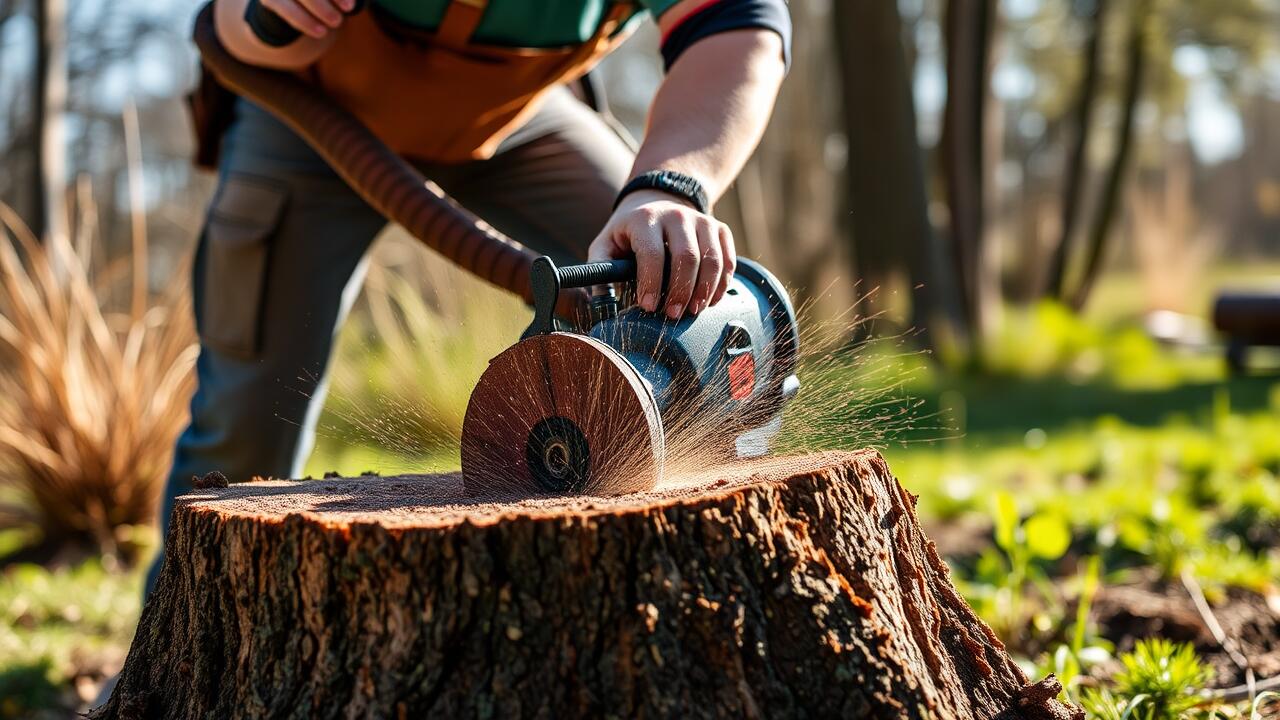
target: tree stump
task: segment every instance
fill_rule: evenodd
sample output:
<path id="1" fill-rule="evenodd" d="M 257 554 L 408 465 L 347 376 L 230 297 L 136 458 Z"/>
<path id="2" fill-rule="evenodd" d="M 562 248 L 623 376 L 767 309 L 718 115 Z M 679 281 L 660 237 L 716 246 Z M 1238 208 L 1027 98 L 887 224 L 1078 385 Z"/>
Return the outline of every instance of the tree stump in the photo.
<path id="1" fill-rule="evenodd" d="M 459 475 L 264 482 L 201 490 L 182 498 L 173 516 L 166 565 L 142 618 L 115 693 L 93 718 L 352 717 L 758 717 L 1067 718 L 1084 716 L 1054 699 L 1060 686 L 1052 676 L 1032 685 L 952 586 L 947 568 L 917 523 L 913 501 L 877 453 L 868 451 L 762 461 L 644 494 L 615 498 L 508 498 L 500 503 L 465 498 Z"/>

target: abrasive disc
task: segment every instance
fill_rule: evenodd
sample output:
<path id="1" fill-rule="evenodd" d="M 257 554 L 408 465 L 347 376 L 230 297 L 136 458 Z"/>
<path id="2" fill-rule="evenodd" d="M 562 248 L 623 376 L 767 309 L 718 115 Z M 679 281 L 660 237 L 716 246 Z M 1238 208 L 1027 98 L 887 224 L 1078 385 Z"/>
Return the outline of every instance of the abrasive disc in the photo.
<path id="1" fill-rule="evenodd" d="M 529 337 L 492 359 L 471 396 L 464 420 L 461 454 L 464 483 L 469 494 L 480 495 L 506 492 L 565 493 L 613 495 L 650 489 L 660 481 L 665 450 L 663 430 L 651 389 L 634 369 L 616 350 L 593 338 L 566 332 Z"/>

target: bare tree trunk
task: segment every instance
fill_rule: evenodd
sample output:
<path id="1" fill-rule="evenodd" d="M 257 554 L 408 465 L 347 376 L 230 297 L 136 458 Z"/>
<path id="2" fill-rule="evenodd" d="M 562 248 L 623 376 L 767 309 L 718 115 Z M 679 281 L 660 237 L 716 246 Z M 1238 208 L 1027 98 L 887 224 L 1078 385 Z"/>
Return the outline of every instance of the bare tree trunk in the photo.
<path id="1" fill-rule="evenodd" d="M 976 331 L 982 314 L 980 285 L 985 223 L 985 110 L 991 70 L 991 39 L 996 12 L 994 0 L 948 0 L 945 15 L 947 70 L 947 95 L 942 136 L 939 144 L 947 191 L 950 234 L 959 288 L 969 326 Z"/>
<path id="2" fill-rule="evenodd" d="M 1087 173 L 1087 159 L 1093 112 L 1095 107 L 1100 83 L 1103 27 L 1105 20 L 1105 0 L 1085 0 L 1089 5 L 1086 27 L 1088 34 L 1085 46 L 1084 71 L 1079 94 L 1073 113 L 1074 137 L 1069 154 L 1063 190 L 1063 197 L 1059 238 L 1052 251 L 1044 292 L 1047 297 L 1064 299 L 1065 277 L 1074 239 L 1074 235 Z"/>
<path id="3" fill-rule="evenodd" d="M 1100 273 L 1117 214 L 1123 187 L 1130 165 L 1133 148 L 1133 129 L 1144 82 L 1147 51 L 1147 34 L 1146 27 L 1151 11 L 1151 0 L 1140 0 L 1134 9 L 1128 41 L 1127 70 L 1123 96 L 1123 114 L 1116 128 L 1116 151 L 1105 180 L 1097 212 L 1090 230 L 1085 262 L 1078 286 L 1069 298 L 1071 306 L 1077 310 L 1083 308 Z"/>
<path id="4" fill-rule="evenodd" d="M 66 196 L 65 115 L 68 73 L 65 36 L 66 14 L 65 0 L 34 0 L 37 35 L 33 108 L 34 161 L 31 182 L 34 199 L 28 220 L 31 229 L 37 237 L 66 236 Z"/>
<path id="5" fill-rule="evenodd" d="M 7 21 L 13 16 L 16 8 L 13 0 L 0 0 L 0 30 L 2 30 Z M 0 65 L 0 77 L 3 77 L 3 65 Z"/>
<path id="6" fill-rule="evenodd" d="M 746 163 L 733 186 L 733 195 L 741 222 L 741 230 L 734 237 L 742 237 L 744 252 L 747 256 L 758 259 L 768 266 L 773 267 L 776 253 L 780 249 L 771 236 L 767 201 L 758 160 L 754 157 Z"/>
<path id="7" fill-rule="evenodd" d="M 457 475 L 257 483 L 197 491 L 180 502 L 173 516 L 165 563 L 111 700 L 93 718 L 295 717 L 710 718 L 1083 718 L 1080 712 L 1053 699 L 1062 686 L 1051 676 L 1033 685 L 951 585 L 948 569 L 914 517 L 914 498 L 900 486 L 878 454 L 868 451 L 759 462 L 712 483 L 619 498 L 546 497 L 491 504 L 465 497 Z"/>
<path id="8" fill-rule="evenodd" d="M 836 180 L 839 170 L 830 151 L 829 139 L 835 134 L 839 113 L 831 67 L 830 11 L 826 3 L 809 0 L 799 0 L 790 6 L 795 36 L 789 76 L 783 86 L 768 129 L 733 187 L 734 201 L 724 205 L 728 221 L 742 220 L 732 229 L 748 256 L 765 261 L 792 289 L 798 302 L 807 307 L 811 317 L 826 318 L 842 316 L 853 301 L 852 283 L 848 282 L 836 227 L 840 201 Z M 738 219 L 728 213 L 736 203 Z"/>
<path id="9" fill-rule="evenodd" d="M 982 132 L 984 136 L 982 181 L 983 185 L 983 220 L 981 250 L 975 273 L 975 336 L 984 338 L 998 326 L 1004 302 L 1002 270 L 1003 254 L 1007 245 L 1008 230 L 1002 215 L 1004 199 L 998 180 L 998 172 L 1004 160 L 1006 147 L 1006 126 L 1003 100 L 989 90 L 984 93 L 984 112 Z M 1003 27 L 999 5 L 993 2 L 988 38 L 988 70 L 984 87 L 990 88 L 991 69 L 1003 53 Z"/>
<path id="10" fill-rule="evenodd" d="M 845 202 L 847 206 L 856 272 L 874 286 L 901 267 L 916 289 L 912 304 L 912 321 L 924 332 L 927 345 L 938 323 L 962 340 L 968 334 L 951 275 L 944 270 L 942 256 L 929 216 L 923 162 L 918 142 L 915 111 L 901 37 L 901 21 L 896 5 L 888 0 L 873 0 L 866 2 L 833 2 L 835 42 L 840 64 L 848 154 Z"/>

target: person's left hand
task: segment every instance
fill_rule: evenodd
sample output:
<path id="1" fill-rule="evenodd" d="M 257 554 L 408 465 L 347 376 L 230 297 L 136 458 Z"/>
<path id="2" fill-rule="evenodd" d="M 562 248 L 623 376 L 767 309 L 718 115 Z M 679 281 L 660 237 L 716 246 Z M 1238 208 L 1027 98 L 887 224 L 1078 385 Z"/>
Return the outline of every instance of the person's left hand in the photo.
<path id="1" fill-rule="evenodd" d="M 676 197 L 656 190 L 644 190 L 627 195 L 589 248 L 588 259 L 594 262 L 635 256 L 637 263 L 637 296 L 640 307 L 649 312 L 658 312 L 665 264 L 670 256 L 671 268 L 663 311 L 670 319 L 678 319 L 687 311 L 695 316 L 706 307 L 719 301 L 727 289 L 736 265 L 736 254 L 732 234 L 725 224 Z"/>

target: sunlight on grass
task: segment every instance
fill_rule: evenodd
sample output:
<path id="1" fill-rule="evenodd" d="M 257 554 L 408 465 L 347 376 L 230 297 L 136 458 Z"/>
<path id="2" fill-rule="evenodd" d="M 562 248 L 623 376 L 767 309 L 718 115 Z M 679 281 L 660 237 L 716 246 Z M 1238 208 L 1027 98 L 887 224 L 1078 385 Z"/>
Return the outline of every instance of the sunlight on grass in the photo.
<path id="1" fill-rule="evenodd" d="M 123 573 L 104 570 L 100 562 L 88 561 L 74 568 L 51 571 L 36 565 L 22 565 L 7 569 L 0 579 L 0 718 L 28 717 L 35 709 L 60 707 L 68 712 L 92 698 L 100 681 L 121 668 L 140 611 L 142 571 Z"/>

